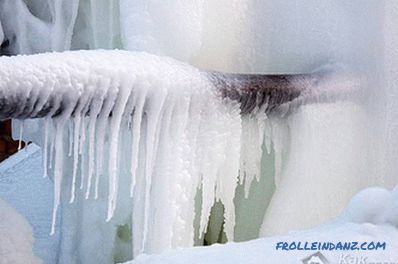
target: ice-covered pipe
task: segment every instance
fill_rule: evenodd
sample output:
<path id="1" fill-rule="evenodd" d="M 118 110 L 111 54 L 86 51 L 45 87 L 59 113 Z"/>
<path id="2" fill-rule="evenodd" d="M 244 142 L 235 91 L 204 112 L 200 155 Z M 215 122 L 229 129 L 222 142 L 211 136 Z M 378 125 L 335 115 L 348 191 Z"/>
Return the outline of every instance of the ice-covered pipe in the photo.
<path id="1" fill-rule="evenodd" d="M 240 104 L 242 114 L 248 114 L 259 110 L 263 110 L 267 113 L 269 113 L 284 105 L 289 103 L 300 97 L 306 89 L 310 88 L 315 82 L 317 80 L 316 75 L 310 74 L 238 74 L 214 72 L 208 72 L 206 74 L 221 93 L 223 97 L 238 101 Z"/>
<path id="2" fill-rule="evenodd" d="M 48 116 L 52 117 L 62 114 L 69 106 L 72 117 L 76 111 L 86 110 L 88 116 L 98 96 L 105 96 L 105 100 L 112 92 L 109 86 L 115 86 L 118 90 L 118 83 L 127 78 L 133 79 L 140 75 L 154 78 L 147 73 L 157 67 L 162 68 L 161 64 L 175 64 L 177 74 L 190 75 L 184 70 L 178 72 L 178 68 L 184 69 L 189 68 L 192 72 L 192 76 L 185 76 L 191 79 L 193 75 L 212 86 L 224 98 L 228 98 L 240 103 L 242 115 L 262 110 L 268 113 L 284 108 L 283 112 L 293 105 L 299 105 L 311 98 L 316 100 L 320 84 L 330 77 L 328 73 L 266 75 L 262 74 L 238 74 L 200 71 L 188 65 L 167 58 L 141 53 L 136 53 L 124 51 L 103 51 L 80 51 L 57 53 L 47 53 L 35 55 L 22 55 L 7 57 L 0 57 L 0 119 L 12 118 L 19 119 L 38 118 Z M 143 60 L 142 56 L 149 56 L 152 61 L 145 67 L 139 67 Z M 130 59 L 131 64 L 138 63 L 139 71 L 124 61 Z M 103 77 L 103 83 L 98 83 L 98 76 Z M 167 78 L 167 72 L 158 72 L 162 75 Z M 346 91 L 355 86 L 351 83 Z M 340 95 L 339 89 L 333 88 Z M 340 86 L 336 82 L 333 86 Z M 148 71 L 142 70 L 148 67 Z M 332 94 L 329 90 L 328 95 Z"/>
<path id="3" fill-rule="evenodd" d="M 241 114 L 247 114 L 254 113 L 258 111 L 264 111 L 268 113 L 276 112 L 284 114 L 304 104 L 313 103 L 331 102 L 337 100 L 343 100 L 349 98 L 354 94 L 358 94 L 359 89 L 363 81 L 358 74 L 353 73 L 348 69 L 341 65 L 326 65 L 310 73 L 292 74 L 243 74 L 212 72 L 205 73 L 221 93 L 224 98 L 228 98 L 240 102 Z"/>

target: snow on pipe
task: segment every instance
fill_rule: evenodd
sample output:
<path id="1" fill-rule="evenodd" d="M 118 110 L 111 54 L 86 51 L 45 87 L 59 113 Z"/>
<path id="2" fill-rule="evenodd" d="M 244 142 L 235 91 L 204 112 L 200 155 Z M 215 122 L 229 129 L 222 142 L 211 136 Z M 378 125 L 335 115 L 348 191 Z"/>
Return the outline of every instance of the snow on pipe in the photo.
<path id="1" fill-rule="evenodd" d="M 203 72 L 187 64 L 165 57 L 161 57 L 139 52 L 95 50 L 8 57 L 0 57 L 0 118 L 45 118 L 43 154 L 45 175 L 48 167 L 54 180 L 54 204 L 52 233 L 54 233 L 57 210 L 61 203 L 61 190 L 64 182 L 70 180 L 71 191 L 70 203 L 75 199 L 76 185 L 80 176 L 80 189 L 84 189 L 86 200 L 94 192 L 94 198 L 98 198 L 100 182 L 104 176 L 108 176 L 108 208 L 106 219 L 111 220 L 116 210 L 120 179 L 119 160 L 120 155 L 127 157 L 130 176 L 130 193 L 136 210 L 143 213 L 143 219 L 137 223 L 135 247 L 134 252 L 146 252 L 150 235 L 156 230 L 156 234 L 162 234 L 175 246 L 187 246 L 193 243 L 193 224 L 196 189 L 202 188 L 202 210 L 200 218 L 200 234 L 205 232 L 210 211 L 216 199 L 225 205 L 225 231 L 228 239 L 232 240 L 235 220 L 233 199 L 236 186 L 240 182 L 250 186 L 251 180 L 258 177 L 258 162 L 248 162 L 254 151 L 261 151 L 261 143 L 264 137 L 264 121 L 268 113 L 279 110 L 288 110 L 303 103 L 331 97 L 351 91 L 356 84 L 353 79 L 342 78 L 342 85 L 327 81 L 332 75 L 321 72 L 305 75 L 250 75 Z M 240 116 L 243 112 L 260 121 L 252 124 L 258 133 L 257 144 L 245 144 L 241 139 L 244 124 Z M 153 221 L 151 209 L 156 202 L 158 208 L 167 208 L 168 213 L 164 215 L 164 225 L 149 225 Z M 69 138 L 69 156 L 73 156 L 71 177 L 64 180 L 65 138 Z M 121 133 L 125 129 L 131 134 L 131 143 L 128 147 L 121 143 Z M 170 190 L 154 196 L 153 191 L 160 186 Z M 241 148 L 254 148 L 246 151 L 250 156 L 241 155 Z M 162 248 L 164 244 L 151 247 Z M 334 87 L 327 87 L 330 82 Z M 325 97 L 324 88 L 328 90 Z"/>
<path id="2" fill-rule="evenodd" d="M 38 118 L 49 116 L 54 117 L 62 114 L 70 104 L 71 96 L 65 87 L 57 84 L 64 79 L 70 82 L 74 80 L 73 72 L 67 72 L 59 66 L 68 63 L 68 53 L 47 54 L 6 57 L 0 58 L 1 79 L 0 94 L 0 119 L 13 118 L 17 119 Z M 273 112 L 283 106 L 288 106 L 288 102 L 303 100 L 308 92 L 310 87 L 314 87 L 322 75 L 317 73 L 309 74 L 236 74 L 204 71 L 202 74 L 203 78 L 209 79 L 221 94 L 222 97 L 231 99 L 240 103 L 241 114 L 249 114 L 261 108 L 267 113 Z M 85 106 L 87 115 L 94 111 L 90 103 L 85 101 L 86 94 L 81 92 L 88 89 L 80 86 L 91 85 L 93 84 L 78 82 L 74 84 L 69 83 L 71 93 L 76 91 L 81 97 L 72 96 L 77 99 L 72 111 L 72 116 L 81 111 L 84 103 L 89 103 Z M 47 62 L 47 68 L 41 67 L 37 69 L 34 65 L 34 71 L 27 69 L 27 64 L 35 64 L 36 59 L 50 58 Z M 94 73 L 101 69 L 101 65 L 92 64 L 89 69 Z M 114 52 L 106 51 L 107 56 L 112 59 Z M 115 77 L 119 74 L 115 69 L 112 73 Z M 89 55 L 95 60 L 95 52 Z M 112 114 L 113 108 L 108 112 Z M 130 69 L 123 69 L 124 72 Z M 51 60 L 52 55 L 55 60 Z"/>

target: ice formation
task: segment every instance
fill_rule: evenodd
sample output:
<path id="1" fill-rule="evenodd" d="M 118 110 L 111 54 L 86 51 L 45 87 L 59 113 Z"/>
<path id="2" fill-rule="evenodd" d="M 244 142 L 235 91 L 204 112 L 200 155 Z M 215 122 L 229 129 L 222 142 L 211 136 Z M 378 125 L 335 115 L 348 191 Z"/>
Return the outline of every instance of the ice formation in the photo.
<path id="1" fill-rule="evenodd" d="M 70 186 L 68 201 L 73 202 L 78 191 L 87 199 L 100 199 L 106 195 L 108 201 L 107 211 L 104 220 L 112 221 L 119 200 L 127 201 L 132 197 L 130 208 L 124 214 L 132 213 L 132 241 L 135 255 L 142 252 L 158 252 L 165 248 L 194 245 L 195 198 L 199 189 L 201 194 L 199 237 L 206 231 L 211 209 L 215 201 L 220 201 L 224 206 L 224 230 L 228 239 L 233 240 L 235 223 L 234 194 L 239 181 L 250 185 L 253 179 L 260 176 L 258 170 L 262 149 L 266 115 L 262 113 L 242 125 L 250 127 L 254 134 L 242 137 L 251 140 L 241 155 L 241 134 L 242 128 L 239 104 L 222 98 L 216 88 L 204 74 L 189 65 L 166 58 L 146 54 L 123 51 L 81 51 L 77 52 L 57 53 L 0 58 L 1 94 L 5 99 L 3 111 L 22 119 L 28 112 L 30 117 L 43 116 L 44 128 L 43 142 L 45 171 L 50 170 L 54 181 L 54 199 L 53 222 L 51 233 L 55 232 L 56 217 L 65 186 Z M 4 110 L 10 103 L 21 98 L 30 98 L 18 109 Z M 128 185 L 128 193 L 119 194 L 122 189 L 121 184 Z M 69 165 L 72 170 L 65 170 Z"/>
<path id="2" fill-rule="evenodd" d="M 259 239 L 241 243 L 229 243 L 225 245 L 216 245 L 208 247 L 199 247 L 187 249 L 179 249 L 170 251 L 157 255 L 142 255 L 130 263 L 135 264 L 143 263 L 148 264 L 169 264 L 190 263 L 194 264 L 204 263 L 208 264 L 237 263 L 259 264 L 264 263 L 298 263 L 317 252 L 317 250 L 292 250 L 288 251 L 276 250 L 277 242 L 302 242 L 302 248 L 305 242 L 330 242 L 335 244 L 355 241 L 361 243 L 365 242 L 369 243 L 386 242 L 385 250 L 353 250 L 349 251 L 331 250 L 321 250 L 322 255 L 331 263 L 387 263 L 394 262 L 398 257 L 398 209 L 398 187 L 391 191 L 380 188 L 371 188 L 362 191 L 355 195 L 341 215 L 333 220 L 310 229 L 292 232 L 285 236 L 277 236 Z"/>
<path id="3" fill-rule="evenodd" d="M 0 19 L 5 38 L 10 44 L 0 51 L 5 54 L 25 54 L 66 49 L 124 48 L 170 56 L 201 68 L 234 72 L 307 72 L 329 61 L 344 61 L 365 74 L 370 80 L 368 87 L 362 87 L 369 100 L 331 104 L 320 104 L 302 108 L 292 116 L 262 123 L 263 116 L 243 120 L 240 141 L 241 154 L 253 155 L 253 159 L 240 156 L 237 166 L 245 167 L 247 182 L 259 176 L 253 172 L 261 171 L 260 182 L 253 184 L 238 185 L 234 197 L 236 219 L 235 238 L 241 240 L 257 237 L 261 224 L 263 228 L 262 236 L 285 233 L 294 228 L 303 228 L 324 220 L 342 210 L 349 196 L 362 187 L 376 185 L 391 187 L 396 184 L 396 91 L 397 61 L 396 46 L 397 10 L 395 1 L 349 1 L 311 0 L 299 4 L 295 1 L 204 0 L 200 1 L 112 1 L 108 0 L 92 1 L 0 0 Z M 163 219 L 168 196 L 182 203 L 186 199 L 178 194 L 182 185 L 170 190 L 162 187 L 161 169 L 177 182 L 170 170 L 178 170 L 183 176 L 184 168 L 194 166 L 173 157 L 190 157 L 194 150 L 177 144 L 174 136 L 173 145 L 161 145 L 165 138 L 182 134 L 183 126 L 194 125 L 186 115 L 175 115 L 167 102 L 173 102 L 180 110 L 188 106 L 161 93 L 158 99 L 163 100 L 159 121 L 163 127 L 173 124 L 173 131 L 166 133 L 157 133 L 158 127 L 150 128 L 155 144 L 148 138 L 148 116 L 140 121 L 139 113 L 133 115 L 130 131 L 123 126 L 126 116 L 122 116 L 119 139 L 110 136 L 118 134 L 117 130 L 105 131 L 110 125 L 117 128 L 120 116 L 112 116 L 112 124 L 103 118 L 94 119 L 75 116 L 65 124 L 49 119 L 36 122 L 26 121 L 23 135 L 34 133 L 34 140 L 42 143 L 50 176 L 56 168 L 58 186 L 62 159 L 64 175 L 61 191 L 62 240 L 60 247 L 60 263 L 98 263 L 132 258 L 129 248 L 134 247 L 134 256 L 142 250 L 145 232 L 148 253 L 182 244 L 177 241 L 170 242 L 170 233 L 177 240 L 190 237 L 177 227 L 177 222 L 194 230 L 196 244 L 203 244 L 203 238 L 199 239 L 199 225 L 203 229 L 210 204 L 207 200 L 201 205 L 201 191 L 196 197 L 196 211 L 202 215 L 194 220 L 194 228 L 176 215 L 182 215 L 190 221 L 193 217 L 186 209 L 193 204 L 192 199 L 183 207 L 172 207 L 174 213 Z M 225 150 L 231 145 L 223 141 L 201 143 L 208 139 L 200 132 L 202 128 L 226 138 L 235 131 L 207 124 L 202 120 L 200 124 L 208 126 L 188 130 L 188 136 L 198 129 L 198 142 L 189 142 L 214 150 L 218 148 Z M 146 179 L 145 172 L 151 169 L 145 163 L 135 168 L 131 156 L 142 159 L 147 145 L 160 146 L 156 151 L 162 155 L 145 154 L 145 158 L 162 158 L 153 169 L 154 179 Z M 212 211 L 212 242 L 218 241 L 223 223 L 223 208 Z M 299 208 L 314 191 L 322 198 L 307 203 L 312 211 L 305 215 Z M 118 100 L 121 108 L 134 105 L 141 110 L 149 105 L 139 106 L 141 93 L 134 103 L 124 98 Z M 115 164 L 115 159 L 109 159 L 110 153 L 121 155 L 119 173 L 109 170 L 109 164 Z M 138 172 L 132 201 L 119 198 L 129 196 L 131 191 L 131 173 L 134 169 Z M 266 147 L 248 147 L 262 141 L 245 136 L 260 135 L 263 129 L 267 132 L 264 138 Z M 158 79 L 144 76 L 149 81 L 141 91 L 153 91 Z M 152 180 L 151 196 L 146 196 L 145 183 Z M 237 125 L 233 116 L 225 116 L 222 120 L 226 123 Z M 119 178 L 119 190 L 112 183 L 108 186 L 108 178 Z M 95 63 L 95 67 L 112 70 L 113 65 Z M 96 138 L 108 143 L 93 146 L 93 132 Z M 109 212 L 110 217 L 115 206 L 114 216 L 107 225 L 103 220 Z M 222 163 L 220 157 L 208 156 L 207 161 Z M 329 197 L 335 198 L 333 206 L 326 206 L 322 201 L 328 201 Z M 205 108 L 204 114 L 213 120 L 212 109 Z M 169 76 L 163 75 L 160 83 L 170 84 Z M 68 79 L 68 75 L 58 71 L 64 81 Z M 148 230 L 142 230 L 145 222 L 150 223 Z M 62 143 L 60 130 L 63 125 L 64 139 Z M 89 111 L 81 105 L 77 112 Z M 150 207 L 145 208 L 144 201 L 149 199 Z M 178 120 L 184 120 L 188 123 L 175 125 Z M 40 127 L 49 132 L 41 136 Z M 156 119 L 156 108 L 152 113 L 151 119 Z M 169 225 L 171 219 L 176 219 L 174 227 Z M 228 192 L 237 183 L 229 183 Z M 172 167 L 167 166 L 166 160 L 172 160 Z M 140 145 L 131 152 L 130 145 Z M 139 137 L 131 137 L 131 133 L 140 133 Z M 149 209 L 151 213 L 144 216 L 144 211 Z M 261 156 L 257 151 L 267 149 Z M 210 167 L 203 167 L 214 175 Z M 53 151 L 61 146 L 64 151 Z M 197 91 L 190 87 L 186 92 Z M 103 108 L 90 111 L 107 111 Z M 225 230 L 231 233 L 231 225 Z M 77 69 L 69 68 L 78 75 Z M 155 68 L 147 71 L 154 74 Z M 193 69 L 185 65 L 188 72 Z M 109 87 L 118 85 L 110 82 Z M 102 167 L 98 160 L 104 160 Z"/>
<path id="4" fill-rule="evenodd" d="M 4 34 L 3 29 L 1 24 L 1 20 L 0 22 L 0 43 L 3 43 L 4 38 Z"/>
<path id="5" fill-rule="evenodd" d="M 27 263 L 32 264 L 39 264 L 43 262 L 33 253 L 33 245 L 34 241 L 31 227 L 27 221 L 13 208 L 6 202 L 0 199 L 0 212 L 1 210 L 0 219 L 0 255 L 1 263 L 8 264 L 23 264 Z"/>

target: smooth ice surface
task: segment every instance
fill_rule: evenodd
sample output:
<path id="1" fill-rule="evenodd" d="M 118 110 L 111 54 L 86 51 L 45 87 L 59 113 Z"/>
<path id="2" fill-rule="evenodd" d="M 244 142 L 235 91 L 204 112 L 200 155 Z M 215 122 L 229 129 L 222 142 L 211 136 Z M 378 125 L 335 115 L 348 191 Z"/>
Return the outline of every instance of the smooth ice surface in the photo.
<path id="1" fill-rule="evenodd" d="M 276 250 L 276 243 L 281 242 L 310 242 L 324 242 L 341 243 L 355 241 L 360 243 L 365 242 L 386 242 L 385 250 L 350 251 L 326 250 L 321 252 L 330 263 L 346 263 L 343 261 L 357 261 L 366 258 L 367 263 L 385 263 L 395 261 L 398 257 L 398 216 L 397 212 L 398 200 L 398 187 L 393 192 L 380 188 L 370 188 L 360 192 L 353 197 L 347 207 L 339 217 L 325 224 L 306 230 L 292 232 L 285 236 L 277 236 L 259 239 L 241 243 L 229 243 L 225 245 L 215 245 L 208 247 L 201 247 L 186 249 L 171 250 L 159 255 L 141 255 L 130 264 L 169 264 L 190 263 L 195 264 L 204 263 L 208 264 L 237 263 L 257 264 L 268 263 L 299 263 L 304 259 L 317 252 L 309 250 L 292 250 L 288 251 Z"/>
<path id="2" fill-rule="evenodd" d="M 41 150 L 36 144 L 31 144 L 0 163 L 0 197 L 14 207 L 28 222 L 32 227 L 35 240 L 34 247 L 34 252 L 42 259 L 44 263 L 54 263 L 56 262 L 59 239 L 59 231 L 55 236 L 50 236 L 49 231 L 51 224 L 51 217 L 53 194 L 53 185 L 49 178 L 42 178 L 42 165 L 41 167 L 42 155 Z"/>
<path id="3" fill-rule="evenodd" d="M 32 229 L 28 222 L 12 207 L 7 203 L 0 199 L 0 259 L 2 264 L 39 264 L 43 262 L 33 253 L 33 245 L 34 241 L 33 236 Z"/>

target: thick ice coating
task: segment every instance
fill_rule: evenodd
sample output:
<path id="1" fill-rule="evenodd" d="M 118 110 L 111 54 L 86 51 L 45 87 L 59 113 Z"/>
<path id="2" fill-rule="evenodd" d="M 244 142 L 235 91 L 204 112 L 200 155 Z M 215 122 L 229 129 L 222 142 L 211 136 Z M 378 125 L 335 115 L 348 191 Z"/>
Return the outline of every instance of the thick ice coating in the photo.
<path id="1" fill-rule="evenodd" d="M 55 223 L 58 208 L 62 203 L 73 202 L 78 192 L 82 192 L 86 199 L 95 199 L 107 195 L 108 207 L 103 219 L 109 221 L 113 218 L 118 202 L 119 191 L 127 184 L 132 201 L 123 195 L 123 203 L 129 200 L 132 216 L 132 239 L 134 255 L 143 252 L 158 252 L 165 248 L 194 245 L 195 198 L 199 189 L 202 194 L 199 234 L 205 233 L 212 206 L 215 201 L 221 201 L 225 209 L 224 230 L 229 240 L 233 239 L 235 216 L 233 197 L 241 174 L 241 183 L 247 174 L 246 184 L 250 185 L 256 176 L 257 162 L 245 163 L 240 172 L 239 163 L 248 159 L 241 155 L 241 136 L 242 127 L 239 104 L 222 98 L 217 89 L 199 70 L 169 58 L 140 53 L 121 51 L 80 51 L 0 58 L 0 89 L 3 111 L 16 118 L 33 117 L 43 117 L 43 140 L 45 174 L 54 177 L 55 191 L 53 218 Z M 261 145 L 264 132 L 263 123 L 254 121 L 251 125 L 259 131 L 257 142 Z M 66 186 L 70 186 L 66 202 L 62 198 Z M 242 152 L 250 154 L 257 151 L 261 153 L 261 148 Z M 21 103 L 16 107 L 10 107 L 16 100 Z M 266 118 L 264 113 L 257 118 Z"/>

